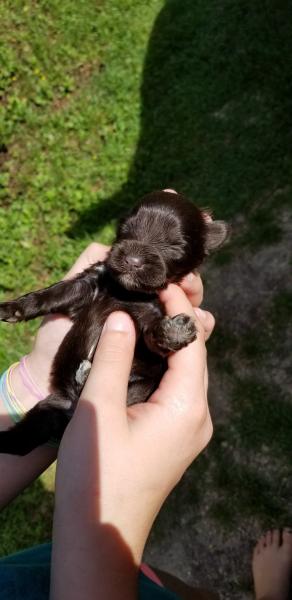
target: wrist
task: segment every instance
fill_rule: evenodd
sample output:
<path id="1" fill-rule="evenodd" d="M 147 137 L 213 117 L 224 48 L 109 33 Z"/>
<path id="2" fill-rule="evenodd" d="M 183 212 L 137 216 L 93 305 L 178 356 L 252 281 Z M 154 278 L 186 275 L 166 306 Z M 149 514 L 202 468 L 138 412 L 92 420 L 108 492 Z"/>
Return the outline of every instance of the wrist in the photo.
<path id="1" fill-rule="evenodd" d="M 151 529 L 152 521 L 151 524 L 144 522 L 136 524 L 133 522 L 135 518 L 135 514 L 131 514 L 129 518 L 119 514 L 117 518 L 100 520 L 100 526 L 101 532 L 111 531 L 116 532 L 117 537 L 121 540 L 133 558 L 136 565 L 140 565 L 144 551 L 145 546 Z"/>
<path id="2" fill-rule="evenodd" d="M 99 520 L 103 526 L 110 526 L 117 531 L 127 546 L 131 551 L 134 558 L 137 564 L 141 562 L 145 546 L 154 522 L 161 507 L 160 504 L 158 508 L 152 497 L 148 497 L 148 502 L 141 501 L 141 499 L 134 496 L 129 492 L 124 498 L 117 501 L 111 498 L 107 502 L 101 497 L 99 504 Z"/>
<path id="3" fill-rule="evenodd" d="M 19 362 L 12 370 L 10 375 L 11 385 L 14 394 L 21 404 L 25 412 L 29 411 L 32 408 L 40 401 L 41 397 L 42 396 L 35 393 L 31 385 L 31 389 L 26 383 L 23 376 L 22 371 L 22 367 Z M 43 397 L 45 397 L 46 395 L 45 391 Z"/>

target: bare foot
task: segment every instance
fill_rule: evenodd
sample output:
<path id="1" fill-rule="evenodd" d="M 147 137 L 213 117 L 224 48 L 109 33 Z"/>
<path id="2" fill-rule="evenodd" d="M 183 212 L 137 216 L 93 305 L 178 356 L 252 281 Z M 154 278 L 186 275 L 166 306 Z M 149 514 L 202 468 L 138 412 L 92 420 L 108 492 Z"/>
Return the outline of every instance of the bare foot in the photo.
<path id="1" fill-rule="evenodd" d="M 292 529 L 284 529 L 282 533 L 277 528 L 268 532 L 260 538 L 254 549 L 252 564 L 253 576 L 256 600 L 288 600 L 289 594 L 290 577 L 292 572 Z"/>

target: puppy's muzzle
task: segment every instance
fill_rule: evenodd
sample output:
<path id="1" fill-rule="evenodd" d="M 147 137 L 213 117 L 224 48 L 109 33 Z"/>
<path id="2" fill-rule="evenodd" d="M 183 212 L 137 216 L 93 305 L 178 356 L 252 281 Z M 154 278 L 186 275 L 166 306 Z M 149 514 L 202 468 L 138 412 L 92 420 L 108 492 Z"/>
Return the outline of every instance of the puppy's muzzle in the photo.
<path id="1" fill-rule="evenodd" d="M 108 258 L 107 263 L 114 276 L 126 287 L 133 289 L 157 289 L 165 285 L 166 279 L 166 267 L 163 259 L 158 251 L 154 248 L 133 240 L 123 240 L 113 246 Z"/>

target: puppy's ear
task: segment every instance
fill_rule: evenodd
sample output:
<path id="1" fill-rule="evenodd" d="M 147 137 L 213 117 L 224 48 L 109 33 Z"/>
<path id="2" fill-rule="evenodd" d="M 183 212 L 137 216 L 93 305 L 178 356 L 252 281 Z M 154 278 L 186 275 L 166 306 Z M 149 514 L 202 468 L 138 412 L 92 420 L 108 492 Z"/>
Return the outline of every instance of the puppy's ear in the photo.
<path id="1" fill-rule="evenodd" d="M 230 228 L 228 224 L 224 221 L 218 220 L 212 221 L 208 219 L 206 223 L 207 227 L 206 237 L 205 242 L 205 251 L 207 252 L 212 251 L 222 246 L 226 242 L 230 235 Z"/>

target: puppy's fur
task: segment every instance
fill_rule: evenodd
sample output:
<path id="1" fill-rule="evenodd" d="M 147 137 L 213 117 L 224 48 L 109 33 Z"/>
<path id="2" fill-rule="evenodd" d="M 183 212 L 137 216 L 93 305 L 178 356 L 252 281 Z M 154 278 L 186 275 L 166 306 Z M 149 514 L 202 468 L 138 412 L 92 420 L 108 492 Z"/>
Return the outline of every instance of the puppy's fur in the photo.
<path id="1" fill-rule="evenodd" d="M 194 340 L 196 336 L 195 323 L 188 315 L 180 314 L 173 318 L 165 316 L 164 309 L 156 293 L 170 282 L 178 282 L 188 273 L 198 267 L 209 251 L 222 245 L 227 236 L 228 226 L 222 221 L 210 221 L 205 214 L 181 195 L 168 192 L 155 192 L 144 197 L 136 208 L 119 225 L 116 239 L 105 261 L 95 263 L 73 279 L 59 282 L 48 288 L 27 294 L 13 301 L 0 303 L 0 321 L 16 322 L 54 313 L 66 314 L 72 319 L 73 324 L 60 346 L 54 360 L 51 375 L 51 393 L 46 399 L 40 402 L 17 424 L 6 432 L 0 432 L 0 452 L 22 455 L 26 454 L 52 437 L 60 439 L 73 413 L 91 366 L 91 361 L 104 323 L 111 311 L 122 310 L 130 314 L 135 324 L 137 335 L 135 354 L 129 382 L 128 395 L 128 404 L 146 401 L 158 384 L 167 366 L 166 357 Z"/>

